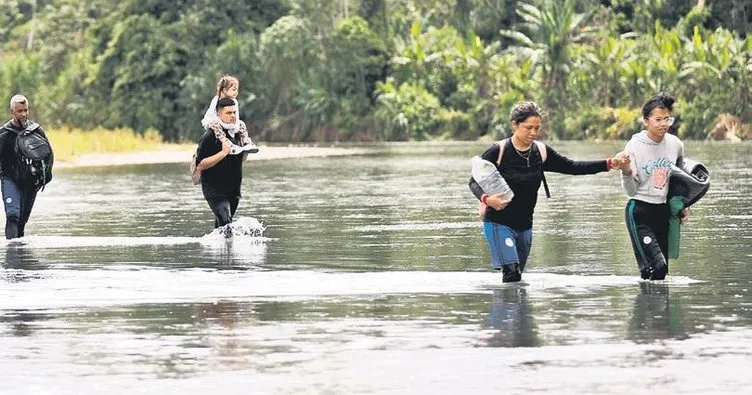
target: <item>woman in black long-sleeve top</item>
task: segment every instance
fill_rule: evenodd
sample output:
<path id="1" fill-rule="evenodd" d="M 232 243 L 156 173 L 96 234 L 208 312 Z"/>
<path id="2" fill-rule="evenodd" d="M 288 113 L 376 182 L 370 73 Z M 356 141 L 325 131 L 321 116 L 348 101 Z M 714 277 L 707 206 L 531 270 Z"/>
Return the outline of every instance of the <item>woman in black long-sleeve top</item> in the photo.
<path id="1" fill-rule="evenodd" d="M 497 168 L 514 193 L 512 201 L 504 201 L 500 195 L 487 195 L 476 181 L 471 178 L 469 185 L 473 193 L 483 204 L 482 210 L 484 231 L 491 255 L 493 268 L 503 271 L 503 282 L 513 282 L 520 281 L 529 253 L 532 240 L 533 215 L 541 182 L 545 184 L 544 171 L 576 175 L 593 174 L 622 167 L 624 162 L 620 156 L 596 161 L 574 161 L 560 154 L 549 146 L 535 140 L 541 128 L 541 110 L 535 102 L 523 101 L 513 107 L 510 114 L 510 119 L 513 131 L 512 137 L 495 143 L 483 153 L 482 158 L 496 164 Z"/>

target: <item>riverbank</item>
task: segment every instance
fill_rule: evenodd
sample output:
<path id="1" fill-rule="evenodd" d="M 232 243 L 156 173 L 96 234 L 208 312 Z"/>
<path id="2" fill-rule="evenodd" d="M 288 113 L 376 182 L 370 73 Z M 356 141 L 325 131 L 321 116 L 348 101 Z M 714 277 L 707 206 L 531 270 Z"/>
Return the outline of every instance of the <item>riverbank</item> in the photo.
<path id="1" fill-rule="evenodd" d="M 166 163 L 189 163 L 196 145 L 186 144 L 162 144 L 156 150 L 132 152 L 98 153 L 84 154 L 65 161 L 56 161 L 55 168 L 68 168 L 91 167 Z M 362 148 L 321 147 L 314 146 L 260 146 L 260 152 L 249 155 L 248 160 L 262 160 L 317 157 L 334 156 L 358 155 L 368 152 Z"/>

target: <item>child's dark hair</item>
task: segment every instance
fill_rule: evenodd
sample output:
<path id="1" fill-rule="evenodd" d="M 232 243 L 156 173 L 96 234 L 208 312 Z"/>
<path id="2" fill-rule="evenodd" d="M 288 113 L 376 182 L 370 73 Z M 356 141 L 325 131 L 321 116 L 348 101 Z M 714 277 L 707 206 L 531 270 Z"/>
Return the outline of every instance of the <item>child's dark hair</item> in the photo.
<path id="1" fill-rule="evenodd" d="M 217 83 L 217 92 L 216 94 L 218 98 L 221 96 L 222 91 L 226 89 L 235 84 L 239 84 L 239 80 L 234 75 L 226 74 L 221 77 Z"/>
<path id="2" fill-rule="evenodd" d="M 656 108 L 662 108 L 672 112 L 672 108 L 675 101 L 675 98 L 669 93 L 662 92 L 649 98 L 645 103 L 642 108 L 642 114 L 643 118 L 648 118 L 653 110 Z"/>
<path id="3" fill-rule="evenodd" d="M 542 110 L 535 102 L 531 101 L 521 101 L 513 106 L 510 112 L 510 121 L 516 123 L 523 122 L 528 118 L 532 116 L 542 117 Z"/>

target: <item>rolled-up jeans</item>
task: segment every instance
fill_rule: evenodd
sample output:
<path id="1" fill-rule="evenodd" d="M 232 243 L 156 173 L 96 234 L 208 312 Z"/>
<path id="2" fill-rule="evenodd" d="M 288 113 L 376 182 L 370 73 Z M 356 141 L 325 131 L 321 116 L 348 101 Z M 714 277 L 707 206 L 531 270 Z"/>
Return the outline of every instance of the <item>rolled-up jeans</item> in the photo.
<path id="1" fill-rule="evenodd" d="M 5 235 L 7 239 L 12 239 L 24 236 L 25 226 L 30 216 L 36 197 L 38 191 L 34 188 L 24 188 L 9 177 L 1 177 L 0 184 L 5 211 L 6 220 Z"/>

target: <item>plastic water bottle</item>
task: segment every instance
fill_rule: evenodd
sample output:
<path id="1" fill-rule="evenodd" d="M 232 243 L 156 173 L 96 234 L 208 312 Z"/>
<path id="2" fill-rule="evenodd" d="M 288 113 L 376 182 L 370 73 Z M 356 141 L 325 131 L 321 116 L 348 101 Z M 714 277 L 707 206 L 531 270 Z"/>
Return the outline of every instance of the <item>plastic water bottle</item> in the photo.
<path id="1" fill-rule="evenodd" d="M 494 164 L 476 155 L 471 160 L 471 172 L 472 176 L 486 194 L 491 195 L 501 194 L 503 200 L 510 200 L 513 198 L 514 194 L 510 187 L 498 171 Z"/>

